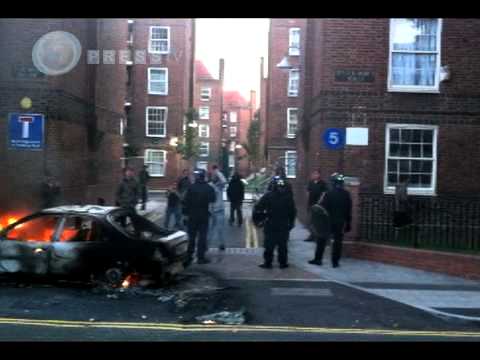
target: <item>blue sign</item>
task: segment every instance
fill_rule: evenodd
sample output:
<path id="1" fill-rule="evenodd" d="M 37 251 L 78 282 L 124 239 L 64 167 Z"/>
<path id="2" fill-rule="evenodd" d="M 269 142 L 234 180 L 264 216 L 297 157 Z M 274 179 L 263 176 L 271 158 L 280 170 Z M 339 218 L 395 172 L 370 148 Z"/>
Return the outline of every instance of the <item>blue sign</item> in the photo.
<path id="1" fill-rule="evenodd" d="M 11 113 L 9 116 L 9 132 L 8 130 L 9 138 L 9 148 L 13 149 L 32 150 L 42 150 L 44 146 L 44 115 L 40 114 L 27 114 Z"/>
<path id="2" fill-rule="evenodd" d="M 345 129 L 331 128 L 327 128 L 324 133 L 323 138 L 325 145 L 328 149 L 334 150 L 343 148 L 345 144 Z"/>

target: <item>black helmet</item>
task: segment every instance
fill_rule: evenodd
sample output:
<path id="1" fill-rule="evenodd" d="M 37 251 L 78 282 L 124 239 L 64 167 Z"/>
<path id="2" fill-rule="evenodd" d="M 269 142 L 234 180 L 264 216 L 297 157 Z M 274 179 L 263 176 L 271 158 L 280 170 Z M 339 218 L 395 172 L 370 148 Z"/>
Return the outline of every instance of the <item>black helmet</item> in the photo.
<path id="1" fill-rule="evenodd" d="M 337 173 L 333 173 L 330 177 L 330 179 L 333 185 L 343 185 L 344 183 L 345 178 L 343 174 Z"/>
<path id="2" fill-rule="evenodd" d="M 205 180 L 206 176 L 206 171 L 203 169 L 198 169 L 194 170 L 194 175 L 196 180 Z"/>
<path id="3" fill-rule="evenodd" d="M 285 189 L 286 185 L 285 180 L 280 176 L 274 176 L 271 181 L 271 187 L 273 191 L 280 191 L 284 189 Z"/>

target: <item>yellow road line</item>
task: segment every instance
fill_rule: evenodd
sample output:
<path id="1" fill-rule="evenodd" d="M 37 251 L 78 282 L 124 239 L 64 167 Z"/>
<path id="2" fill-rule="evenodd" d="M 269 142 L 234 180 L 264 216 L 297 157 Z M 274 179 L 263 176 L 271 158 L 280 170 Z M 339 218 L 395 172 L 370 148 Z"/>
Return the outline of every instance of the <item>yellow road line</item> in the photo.
<path id="1" fill-rule="evenodd" d="M 272 326 L 250 325 L 210 325 L 158 323 L 115 322 L 100 322 L 53 320 L 20 319 L 12 318 L 0 318 L 0 324 L 24 325 L 50 327 L 71 328 L 98 328 L 121 329 L 153 330 L 164 331 L 193 332 L 272 332 L 276 333 L 285 332 L 328 334 L 348 334 L 371 335 L 406 336 L 456 337 L 480 338 L 480 332 L 440 331 L 421 331 L 399 330 L 361 329 L 337 328 L 305 327 L 291 326 Z"/>
<path id="2" fill-rule="evenodd" d="M 251 238 L 250 223 L 248 217 L 245 222 L 245 227 L 246 239 L 246 248 L 251 248 Z"/>

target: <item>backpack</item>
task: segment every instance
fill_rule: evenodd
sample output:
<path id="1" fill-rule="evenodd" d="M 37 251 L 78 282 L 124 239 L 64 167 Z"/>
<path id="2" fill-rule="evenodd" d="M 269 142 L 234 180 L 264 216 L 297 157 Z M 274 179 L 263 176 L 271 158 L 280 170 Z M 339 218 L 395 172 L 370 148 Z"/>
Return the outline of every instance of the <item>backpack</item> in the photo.
<path id="1" fill-rule="evenodd" d="M 321 199 L 311 207 L 311 224 L 314 232 L 316 236 L 324 238 L 328 238 L 330 234 L 330 217 L 328 211 L 320 204 L 323 199 L 323 194 Z"/>

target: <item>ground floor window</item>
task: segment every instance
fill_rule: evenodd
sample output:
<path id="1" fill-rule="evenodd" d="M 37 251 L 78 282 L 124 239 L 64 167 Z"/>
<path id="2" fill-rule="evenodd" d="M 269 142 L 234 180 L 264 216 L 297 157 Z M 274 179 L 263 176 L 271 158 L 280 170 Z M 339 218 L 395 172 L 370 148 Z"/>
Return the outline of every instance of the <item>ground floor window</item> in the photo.
<path id="1" fill-rule="evenodd" d="M 297 156 L 296 151 L 286 151 L 285 154 L 285 166 L 286 176 L 289 178 L 295 178 L 296 176 L 296 164 Z"/>
<path id="2" fill-rule="evenodd" d="M 436 178 L 437 152 L 437 139 L 438 127 L 433 125 L 393 124 L 387 124 L 386 131 L 386 151 L 385 178 L 384 189 L 386 193 L 393 193 L 396 185 L 404 181 L 408 181 L 408 194 L 431 195 L 435 194 Z"/>
<path id="3" fill-rule="evenodd" d="M 206 171 L 208 171 L 208 162 L 202 161 L 198 161 L 200 162 L 197 162 L 196 166 L 198 169 L 202 169 Z"/>
<path id="4" fill-rule="evenodd" d="M 146 148 L 145 153 L 144 163 L 148 166 L 148 171 L 150 176 L 157 177 L 161 177 L 165 176 L 166 161 L 167 153 L 165 150 L 147 149 Z"/>

